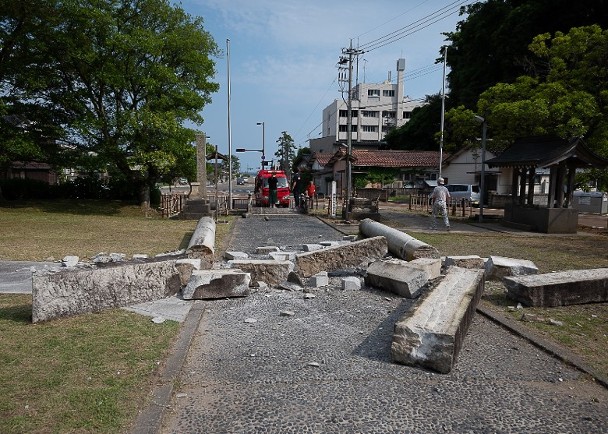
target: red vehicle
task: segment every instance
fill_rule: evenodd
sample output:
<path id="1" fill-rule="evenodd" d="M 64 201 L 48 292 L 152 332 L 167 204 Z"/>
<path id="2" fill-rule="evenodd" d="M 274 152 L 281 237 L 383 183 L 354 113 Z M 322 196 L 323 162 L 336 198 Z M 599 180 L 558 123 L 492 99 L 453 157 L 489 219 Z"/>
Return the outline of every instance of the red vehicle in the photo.
<path id="1" fill-rule="evenodd" d="M 284 171 L 280 170 L 260 170 L 257 175 L 255 181 L 255 194 L 256 206 L 269 206 L 269 195 L 268 180 L 274 173 L 277 179 L 277 199 L 279 202 L 280 206 L 287 207 L 289 206 L 290 192 L 288 180 Z"/>

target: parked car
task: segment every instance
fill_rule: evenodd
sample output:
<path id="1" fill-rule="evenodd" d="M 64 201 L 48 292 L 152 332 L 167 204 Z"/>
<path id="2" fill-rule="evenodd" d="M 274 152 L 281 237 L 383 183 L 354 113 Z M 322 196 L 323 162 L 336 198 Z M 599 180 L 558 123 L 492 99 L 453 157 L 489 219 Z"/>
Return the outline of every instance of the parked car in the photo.
<path id="1" fill-rule="evenodd" d="M 450 193 L 450 195 L 452 200 L 459 200 L 464 199 L 471 202 L 473 206 L 474 205 L 479 205 L 480 196 L 479 191 L 479 185 L 461 184 L 447 184 L 446 187 Z"/>
<path id="2" fill-rule="evenodd" d="M 187 185 L 188 183 L 188 182 L 187 178 L 182 177 L 178 179 L 178 184 L 181 185 Z"/>
<path id="3" fill-rule="evenodd" d="M 237 185 L 244 185 L 245 183 L 245 179 L 242 177 L 238 177 L 237 180 Z"/>

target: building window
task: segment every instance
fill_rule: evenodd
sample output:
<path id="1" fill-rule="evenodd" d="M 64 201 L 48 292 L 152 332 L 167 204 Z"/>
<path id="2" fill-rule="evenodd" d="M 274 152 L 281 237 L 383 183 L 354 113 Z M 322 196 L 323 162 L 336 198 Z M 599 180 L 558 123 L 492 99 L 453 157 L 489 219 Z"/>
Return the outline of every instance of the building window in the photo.
<path id="1" fill-rule="evenodd" d="M 385 118 L 395 118 L 396 116 L 396 112 L 394 111 L 383 111 L 382 113 L 382 117 Z"/>
<path id="2" fill-rule="evenodd" d="M 379 112 L 377 111 L 363 110 L 362 112 L 362 116 L 365 117 L 378 118 L 379 116 Z"/>
<path id="3" fill-rule="evenodd" d="M 362 125 L 362 132 L 369 132 L 374 133 L 378 131 L 378 127 L 375 125 Z"/>
<path id="4" fill-rule="evenodd" d="M 411 112 L 409 111 L 404 111 L 403 114 L 403 119 L 410 119 L 411 117 Z"/>
<path id="5" fill-rule="evenodd" d="M 368 97 L 380 97 L 380 89 L 368 89 Z"/>
<path id="6" fill-rule="evenodd" d="M 395 95 L 395 91 L 393 90 L 383 90 L 383 96 L 386 97 L 394 97 Z"/>
<path id="7" fill-rule="evenodd" d="M 339 117 L 343 118 L 347 118 L 348 114 L 348 110 L 339 110 Z M 353 118 L 358 116 L 358 110 L 351 110 L 351 117 L 353 117 Z"/>
<path id="8" fill-rule="evenodd" d="M 347 132 L 347 125 L 339 125 L 339 132 Z"/>

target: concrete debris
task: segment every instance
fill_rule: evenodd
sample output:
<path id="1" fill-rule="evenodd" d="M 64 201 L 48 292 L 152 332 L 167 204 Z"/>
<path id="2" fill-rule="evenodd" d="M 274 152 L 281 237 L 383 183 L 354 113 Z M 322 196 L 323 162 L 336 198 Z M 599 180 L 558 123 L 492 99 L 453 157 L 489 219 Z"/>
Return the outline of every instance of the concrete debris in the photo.
<path id="1" fill-rule="evenodd" d="M 380 288 L 407 298 L 416 298 L 428 281 L 428 275 L 425 271 L 415 268 L 411 268 L 407 266 L 408 262 L 398 259 L 390 259 L 377 261 L 369 265 L 365 279 L 366 285 Z"/>
<path id="2" fill-rule="evenodd" d="M 413 312 L 407 312 L 395 325 L 391 349 L 392 357 L 395 362 L 408 365 L 425 367 L 441 373 L 446 373 L 450 372 L 464 340 L 466 333 L 474 315 L 476 307 L 484 288 L 484 274 L 482 270 L 474 270 L 455 267 L 451 267 L 441 282 L 416 305 Z"/>
<path id="3" fill-rule="evenodd" d="M 600 268 L 584 270 L 571 270 L 553 273 L 506 277 L 502 279 L 507 289 L 507 296 L 513 300 L 518 301 L 526 306 L 539 307 L 552 307 L 608 301 L 608 268 Z"/>
<path id="4" fill-rule="evenodd" d="M 186 286 L 182 291 L 182 296 L 185 300 L 202 299 L 214 299 L 236 297 L 242 297 L 249 294 L 249 284 L 251 280 L 251 276 L 247 273 L 237 269 L 226 269 L 222 270 L 197 270 L 192 272 L 192 275 Z"/>
<path id="5" fill-rule="evenodd" d="M 230 251 L 226 251 L 224 255 L 224 259 L 229 260 L 233 260 L 248 259 L 249 255 L 248 254 L 244 252 Z"/>
<path id="6" fill-rule="evenodd" d="M 449 267 L 454 266 L 462 268 L 473 269 L 485 269 L 485 262 L 482 258 L 477 255 L 466 255 L 462 256 L 446 256 L 444 264 L 445 267 Z"/>
<path id="7" fill-rule="evenodd" d="M 261 246 L 256 248 L 256 254 L 268 254 L 271 252 L 276 252 L 280 251 L 279 247 L 275 246 Z"/>
<path id="8" fill-rule="evenodd" d="M 503 277 L 536 274 L 538 274 L 538 268 L 533 262 L 528 260 L 511 258 L 499 256 L 490 256 L 486 262 L 486 279 L 502 279 Z"/>
<path id="9" fill-rule="evenodd" d="M 345 277 L 341 279 L 342 286 L 342 290 L 355 291 L 360 290 L 361 288 L 361 281 L 358 277 L 352 276 L 348 276 L 350 277 Z"/>
<path id="10" fill-rule="evenodd" d="M 61 262 L 62 266 L 67 267 L 75 267 L 79 262 L 79 257 L 77 256 L 68 255 L 63 258 Z"/>
<path id="11" fill-rule="evenodd" d="M 288 275 L 294 268 L 293 262 L 289 261 L 282 261 L 258 259 L 251 259 L 247 260 L 233 260 L 228 262 L 229 266 L 233 268 L 237 268 L 251 274 L 251 281 L 263 281 L 270 285 L 277 285 L 287 280 Z"/>

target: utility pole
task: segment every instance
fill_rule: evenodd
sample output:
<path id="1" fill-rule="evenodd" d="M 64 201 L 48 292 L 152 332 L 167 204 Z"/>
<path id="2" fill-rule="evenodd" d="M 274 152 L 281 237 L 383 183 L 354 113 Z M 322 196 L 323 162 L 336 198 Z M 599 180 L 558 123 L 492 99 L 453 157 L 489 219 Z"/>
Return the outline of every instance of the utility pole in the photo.
<path id="1" fill-rule="evenodd" d="M 442 162 L 443 156 L 444 134 L 444 130 L 445 108 L 445 83 L 446 73 L 447 51 L 447 45 L 444 48 L 443 74 L 442 85 L 442 95 L 441 118 L 441 124 L 440 128 L 441 128 L 440 142 L 439 165 L 439 177 L 442 177 Z"/>
<path id="2" fill-rule="evenodd" d="M 339 61 L 339 65 L 347 64 L 347 76 L 348 87 L 347 110 L 347 134 L 346 179 L 346 196 L 344 217 L 347 217 L 350 208 L 350 204 L 352 193 L 352 84 L 353 62 L 353 58 L 363 53 L 363 50 L 353 49 L 351 38 L 349 48 L 342 48 L 342 55 Z M 344 77 L 340 73 L 339 80 L 344 82 Z"/>

